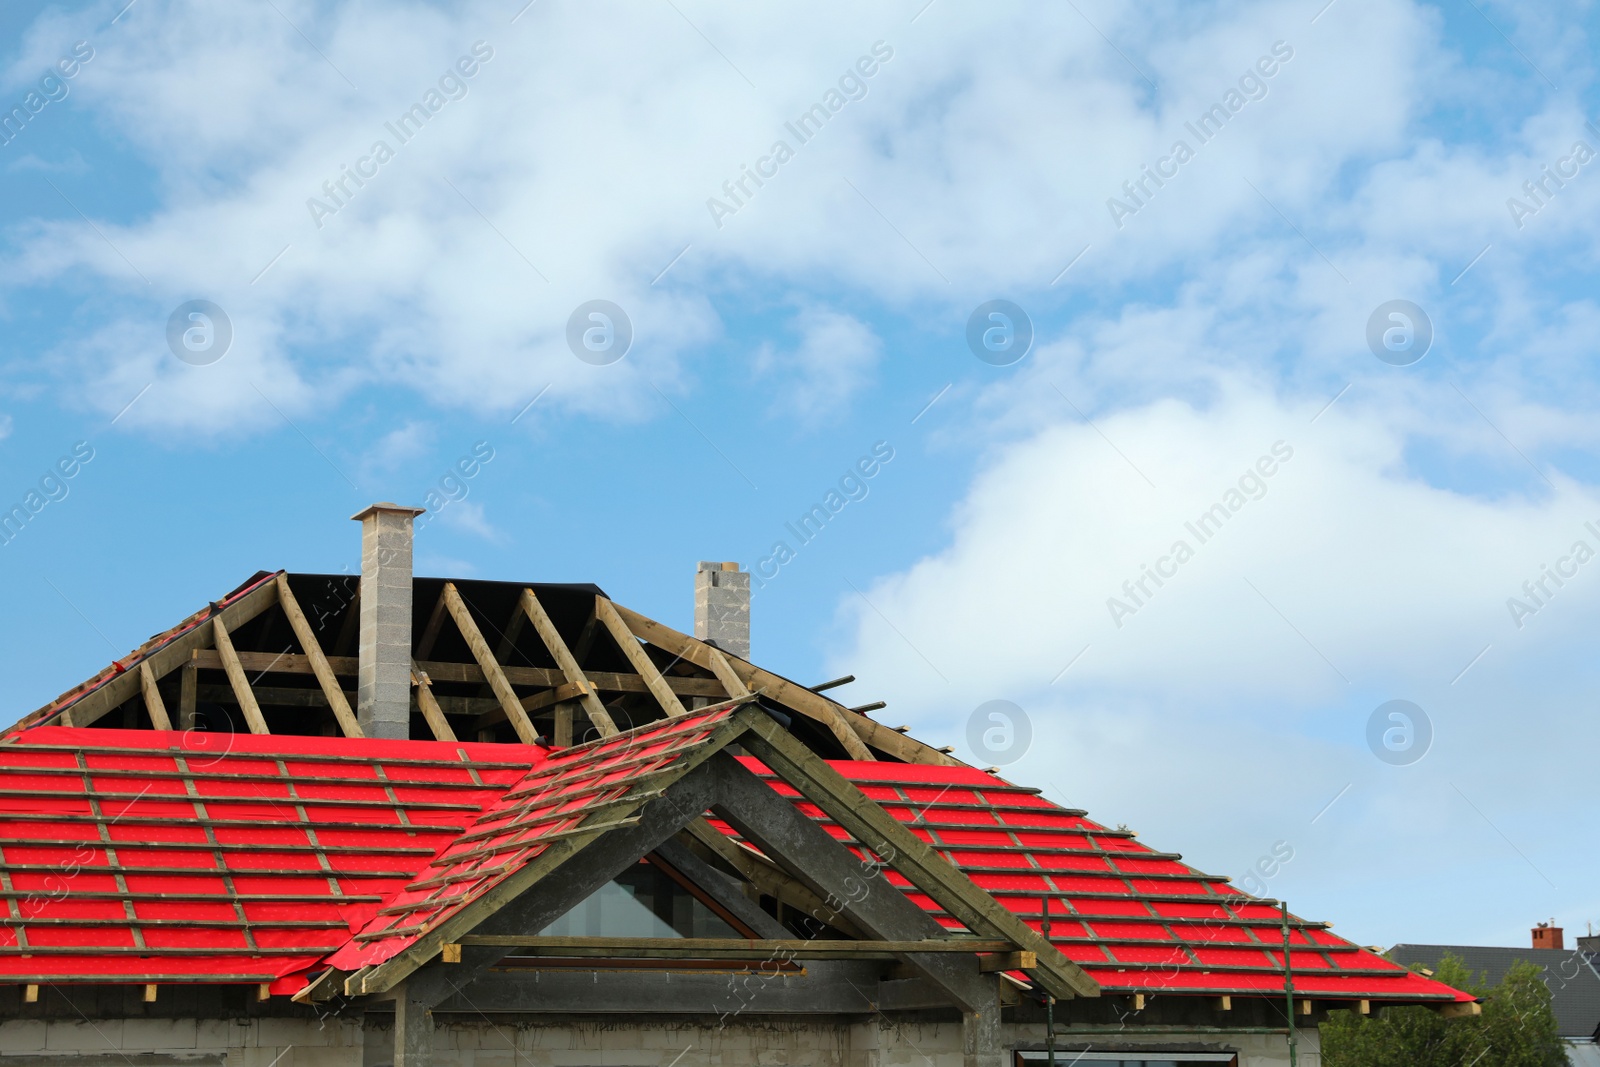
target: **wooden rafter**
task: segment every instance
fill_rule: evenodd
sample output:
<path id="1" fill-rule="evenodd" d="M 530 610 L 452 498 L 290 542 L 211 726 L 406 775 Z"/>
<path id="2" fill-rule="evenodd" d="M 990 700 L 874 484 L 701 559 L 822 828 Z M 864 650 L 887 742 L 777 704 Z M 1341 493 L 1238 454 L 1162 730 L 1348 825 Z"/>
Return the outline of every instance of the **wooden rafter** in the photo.
<path id="1" fill-rule="evenodd" d="M 286 574 L 280 572 L 276 579 L 280 604 L 341 729 L 346 737 L 363 737 L 364 733 L 344 694 L 315 634 L 292 592 Z"/>
<path id="2" fill-rule="evenodd" d="M 538 737 L 537 732 L 522 706 L 499 664 L 494 657 L 454 584 L 447 582 L 442 593 L 442 600 L 482 670 L 519 738 L 524 744 L 535 744 Z"/>
<path id="3" fill-rule="evenodd" d="M 232 643 L 221 615 L 212 620 L 214 642 L 230 685 L 239 704 L 250 731 L 255 734 L 269 734 L 269 730 Z"/>
<path id="4" fill-rule="evenodd" d="M 585 691 L 580 698 L 581 705 L 601 737 L 617 734 L 618 729 L 573 655 L 531 588 L 523 588 L 519 604 L 570 684 L 583 686 Z"/>
<path id="5" fill-rule="evenodd" d="M 160 731 L 170 731 L 172 726 L 154 676 L 147 661 L 139 664 L 140 682 L 144 701 L 153 729 Z"/>
<path id="6" fill-rule="evenodd" d="M 446 593 L 442 591 L 431 612 L 422 632 L 417 639 L 414 651 L 414 659 L 425 660 L 431 653 L 441 630 L 447 609 L 448 598 Z"/>
<path id="7" fill-rule="evenodd" d="M 1021 949 L 1036 953 L 1040 964 L 1031 972 L 1053 996 L 1098 996 L 1099 985 L 1040 935 L 973 882 L 913 832 L 874 803 L 855 786 L 769 718 L 751 716 L 741 744 L 859 841 L 871 842 L 870 849 L 940 905 L 941 909 L 981 937 L 1005 938 Z"/>
<path id="8" fill-rule="evenodd" d="M 191 617 L 195 624 L 148 653 L 142 661 L 149 664 L 154 677 L 158 680 L 187 663 L 193 650 L 210 646 L 213 639 L 212 627 L 206 624 L 209 618 L 220 618 L 230 630 L 243 625 L 277 602 L 277 588 L 274 581 L 265 579 L 219 611 L 210 608 Z M 61 725 L 88 726 L 140 693 L 142 685 L 139 671 L 123 670 L 70 702 L 57 720 Z M 15 728 L 34 725 L 52 713 L 48 705 L 22 719 Z"/>
<path id="9" fill-rule="evenodd" d="M 430 677 L 413 662 L 412 671 L 412 682 L 417 690 L 418 705 L 430 729 L 438 741 L 453 742 L 458 740 L 432 691 Z"/>
<path id="10" fill-rule="evenodd" d="M 596 596 L 595 601 L 595 616 L 611 635 L 628 660 L 643 679 L 668 717 L 686 714 L 686 709 L 646 652 L 607 598 Z M 741 695 L 729 692 L 730 696 Z"/>
<path id="11" fill-rule="evenodd" d="M 703 818 L 687 826 L 685 832 L 699 845 L 720 858 L 737 872 L 741 878 L 762 893 L 851 936 L 864 937 L 862 931 L 805 885 L 791 877 L 771 861 L 745 848 L 714 828 Z"/>
<path id="12" fill-rule="evenodd" d="M 866 745 L 909 763 L 940 763 L 959 767 L 961 763 L 911 737 L 905 736 L 862 715 L 855 715 L 824 696 L 736 657 L 722 656 L 745 685 L 763 690 L 770 699 L 825 726 L 854 758 L 873 758 Z M 615 608 L 635 636 L 707 670 L 712 670 L 712 646 L 619 605 Z"/>

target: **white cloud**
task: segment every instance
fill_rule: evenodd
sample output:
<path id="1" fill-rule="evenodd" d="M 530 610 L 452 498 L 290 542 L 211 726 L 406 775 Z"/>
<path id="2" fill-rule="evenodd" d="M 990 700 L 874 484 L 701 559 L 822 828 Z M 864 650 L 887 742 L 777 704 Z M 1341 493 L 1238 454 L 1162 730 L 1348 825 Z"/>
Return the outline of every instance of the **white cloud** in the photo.
<path id="1" fill-rule="evenodd" d="M 1172 20 L 1149 10 L 1087 10 L 1160 84 L 1156 94 L 1071 9 L 981 13 L 952 6 L 923 14 L 796 11 L 535 6 L 511 27 L 500 10 L 282 6 L 326 61 L 271 9 L 143 5 L 119 22 L 75 87 L 75 106 L 95 108 L 157 172 L 157 205 L 125 224 L 33 223 L 8 279 L 24 286 L 88 270 L 110 287 L 98 333 L 68 339 L 56 355 L 75 380 L 112 381 L 89 402 L 113 412 L 154 375 L 172 402 L 148 405 L 133 421 L 192 429 L 266 425 L 272 419 L 250 382 L 294 414 L 376 381 L 412 387 L 440 404 L 513 410 L 550 383 L 552 402 L 624 418 L 658 403 L 639 373 L 676 385 L 684 353 L 719 331 L 718 314 L 700 290 L 740 277 L 805 291 L 825 280 L 891 302 L 929 299 L 964 306 L 1007 289 L 1041 290 L 1087 242 L 1096 246 L 1062 286 L 1126 279 L 1182 261 L 1201 268 L 1262 227 L 1283 228 L 1242 179 L 1248 178 L 1293 215 L 1326 214 L 1340 168 L 1404 149 L 1403 134 L 1426 96 L 1438 29 L 1427 10 L 1395 0 L 1333 12 L 1309 28 L 1300 4 L 1266 3 Z M 1120 232 L 1104 204 L 1281 39 L 1295 50 L 1262 99 L 1251 104 Z M 237 325 L 236 353 L 195 375 L 165 354 L 160 331 L 172 306 L 201 294 L 224 306 Z M 615 368 L 588 367 L 567 351 L 563 330 L 573 307 L 600 296 L 622 304 L 635 326 L 634 350 Z M 785 128 L 880 40 L 892 53 L 863 84 L 866 90 L 802 145 Z M 481 39 L 495 54 L 404 146 L 386 128 Z M 796 154 L 718 229 L 704 205 L 781 137 L 795 141 Z M 398 151 L 318 229 L 305 204 L 383 138 Z M 1271 253 L 1279 269 L 1324 270 L 1292 235 Z M 605 38 L 602 55 L 572 43 Z M 1405 235 L 1377 234 L 1382 250 Z"/>
<path id="2" fill-rule="evenodd" d="M 1029 710 L 1038 736 L 1017 778 L 1059 784 L 1070 802 L 1143 829 L 1156 847 L 1186 847 L 1202 865 L 1236 875 L 1280 837 L 1301 847 L 1288 884 L 1369 927 L 1363 939 L 1447 936 L 1446 921 L 1474 923 L 1490 937 L 1494 918 L 1385 909 L 1393 892 L 1421 894 L 1427 871 L 1491 872 L 1541 914 L 1587 903 L 1541 816 L 1558 807 L 1568 829 L 1600 812 L 1550 772 L 1553 742 L 1594 735 L 1581 693 L 1600 680 L 1589 637 L 1600 620 L 1600 559 L 1588 562 L 1561 588 L 1546 580 L 1543 609 L 1517 626 L 1506 603 L 1583 541 L 1600 552 L 1600 496 L 1557 472 L 1525 493 L 1477 496 L 1439 489 L 1415 475 L 1406 454 L 1419 441 L 1384 400 L 1350 395 L 1311 423 L 1322 402 L 1288 399 L 1238 381 L 1222 381 L 1219 396 L 1203 407 L 1166 399 L 1081 421 L 1052 421 L 997 449 L 952 515 L 948 547 L 842 602 L 846 638 L 830 666 L 859 675 L 925 735 L 983 764 L 965 740 L 968 715 L 984 700 L 1010 698 Z M 1389 698 L 1413 699 L 1433 718 L 1434 750 L 1415 768 L 1387 767 L 1366 750 L 1366 718 Z M 1203 540 L 1190 527 L 1216 502 L 1239 507 Z M 1463 433 L 1461 446 L 1498 465 L 1504 441 Z M 1562 889 L 1552 890 L 1483 819 L 1492 818 Z M 1396 810 L 1450 831 L 1393 830 Z M 1106 603 L 1114 597 L 1137 607 L 1118 627 Z M 1245 477 L 1279 443 L 1271 477 Z M 1310 820 L 1347 783 L 1353 789 L 1324 820 Z M 1165 559 L 1181 540 L 1193 554 L 1184 564 Z M 1173 572 L 1157 587 L 1144 567 Z"/>
<path id="3" fill-rule="evenodd" d="M 756 353 L 753 366 L 762 378 L 777 380 L 775 408 L 792 411 L 805 419 L 818 419 L 845 406 L 870 379 L 880 357 L 883 346 L 870 327 L 853 316 L 815 306 L 799 312 L 791 325 L 800 335 L 799 343 L 790 351 L 781 351 L 766 343 Z"/>

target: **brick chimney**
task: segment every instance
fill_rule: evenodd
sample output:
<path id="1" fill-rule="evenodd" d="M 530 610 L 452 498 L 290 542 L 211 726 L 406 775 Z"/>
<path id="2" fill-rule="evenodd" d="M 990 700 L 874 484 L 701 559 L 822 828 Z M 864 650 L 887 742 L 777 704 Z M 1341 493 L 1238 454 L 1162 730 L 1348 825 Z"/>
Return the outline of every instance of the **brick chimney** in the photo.
<path id="1" fill-rule="evenodd" d="M 740 571 L 737 562 L 702 562 L 698 566 L 695 582 L 695 637 L 713 644 L 720 649 L 744 659 L 750 657 L 750 616 L 751 592 L 749 571 Z"/>
<path id="2" fill-rule="evenodd" d="M 412 626 L 413 518 L 426 510 L 381 501 L 351 517 L 362 524 L 362 562 L 359 608 L 359 655 L 357 717 L 366 737 L 408 739 L 410 730 Z"/>
<path id="3" fill-rule="evenodd" d="M 1532 949 L 1543 949 L 1564 950 L 1563 929 L 1555 925 L 1553 918 L 1549 923 L 1539 923 L 1532 931 Z"/>

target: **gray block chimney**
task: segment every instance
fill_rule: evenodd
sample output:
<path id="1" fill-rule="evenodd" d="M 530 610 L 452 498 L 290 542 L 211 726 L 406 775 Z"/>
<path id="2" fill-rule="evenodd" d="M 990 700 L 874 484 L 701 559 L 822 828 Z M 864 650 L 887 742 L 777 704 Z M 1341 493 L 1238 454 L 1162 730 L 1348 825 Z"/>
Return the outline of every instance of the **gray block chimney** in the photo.
<path id="1" fill-rule="evenodd" d="M 720 649 L 747 660 L 750 656 L 750 618 L 751 592 L 749 572 L 741 571 L 737 562 L 702 562 L 698 566 L 695 583 L 695 637 L 710 642 Z"/>
<path id="2" fill-rule="evenodd" d="M 359 660 L 357 718 L 366 737 L 408 739 L 410 731 L 413 591 L 413 521 L 424 509 L 379 502 L 351 517 L 362 524 L 362 561 L 359 607 Z"/>

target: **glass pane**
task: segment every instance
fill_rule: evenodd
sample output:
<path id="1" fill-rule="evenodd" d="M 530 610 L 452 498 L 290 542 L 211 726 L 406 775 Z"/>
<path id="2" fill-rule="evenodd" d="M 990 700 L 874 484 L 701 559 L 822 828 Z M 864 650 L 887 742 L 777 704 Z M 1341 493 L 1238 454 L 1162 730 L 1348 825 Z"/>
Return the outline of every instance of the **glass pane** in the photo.
<path id="1" fill-rule="evenodd" d="M 642 863 L 630 868 L 541 931 L 541 936 L 740 938 L 740 934 L 653 864 Z"/>

